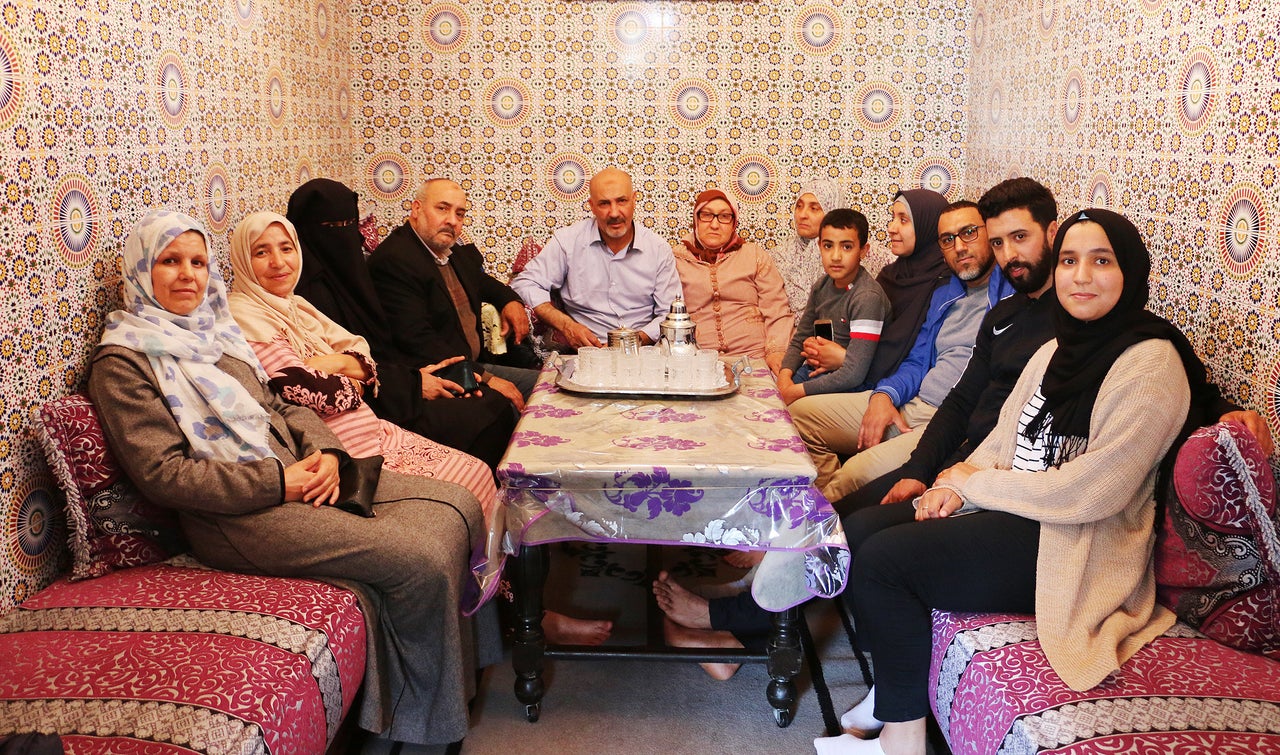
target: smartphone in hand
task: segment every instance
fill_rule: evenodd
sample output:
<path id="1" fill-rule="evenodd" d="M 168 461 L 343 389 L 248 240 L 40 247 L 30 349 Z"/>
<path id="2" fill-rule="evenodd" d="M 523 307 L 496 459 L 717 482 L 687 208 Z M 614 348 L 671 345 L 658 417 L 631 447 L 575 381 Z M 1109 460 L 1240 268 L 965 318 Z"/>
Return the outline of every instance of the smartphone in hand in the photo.
<path id="1" fill-rule="evenodd" d="M 825 339 L 829 341 L 833 341 L 833 325 L 831 319 L 822 319 L 814 321 L 814 335 L 819 338 Z"/>

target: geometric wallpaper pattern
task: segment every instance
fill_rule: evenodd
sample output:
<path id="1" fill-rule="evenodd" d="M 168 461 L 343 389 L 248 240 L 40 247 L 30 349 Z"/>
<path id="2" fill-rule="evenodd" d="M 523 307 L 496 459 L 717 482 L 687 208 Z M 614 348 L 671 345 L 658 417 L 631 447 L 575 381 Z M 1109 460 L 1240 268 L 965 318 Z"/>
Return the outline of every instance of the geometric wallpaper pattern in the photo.
<path id="1" fill-rule="evenodd" d="M 166 206 L 192 213 L 214 230 L 214 252 L 225 261 L 229 230 L 248 211 L 283 208 L 291 189 L 312 176 L 333 177 L 353 185 L 383 234 L 403 220 L 414 188 L 430 175 L 454 177 L 471 193 L 469 234 L 501 277 L 526 236 L 543 242 L 551 230 L 585 216 L 585 178 L 609 164 L 629 171 L 641 193 L 636 218 L 666 238 L 678 239 L 690 221 L 692 196 L 707 186 L 721 186 L 740 202 L 743 232 L 767 246 L 788 232 L 790 204 L 800 183 L 817 176 L 834 177 L 876 230 L 869 268 L 881 266 L 888 199 L 900 187 L 927 186 L 969 200 L 1005 176 L 1030 174 L 1055 190 L 1064 214 L 1085 205 L 1111 206 L 1137 221 L 1155 255 L 1152 307 L 1182 325 L 1228 394 L 1280 424 L 1280 200 L 1276 172 L 1280 123 L 1280 8 L 1257 0 L 1033 0 L 873 0 L 689 2 L 361 2 L 357 0 L 134 0 L 0 0 L 0 404 L 0 610 L 49 582 L 62 564 L 65 534 L 55 488 L 27 425 L 30 408 L 82 385 L 88 355 L 119 295 L 119 256 L 128 227 L 148 208 Z"/>
<path id="2" fill-rule="evenodd" d="M 58 569 L 65 539 L 57 490 L 28 427 L 30 408 L 82 386 L 89 353 L 100 337 L 104 314 L 118 305 L 120 255 L 127 230 L 149 208 L 167 206 L 193 214 L 215 231 L 215 249 L 224 256 L 231 225 L 250 210 L 281 205 L 300 179 L 315 175 L 350 176 L 353 137 L 350 127 L 351 31 L 347 4 L 330 1 L 186 0 L 0 0 L 0 329 L 3 386 L 0 390 L 0 608 L 19 601 L 48 582 Z"/>
<path id="3" fill-rule="evenodd" d="M 1280 247 L 1280 3 L 1245 0 L 1194 2 L 1189 0 L 1129 2 L 980 3 L 973 20 L 967 183 L 977 188 L 1014 173 L 1047 177 L 1064 207 L 1111 206 L 1135 220 L 1153 251 L 1152 308 L 1175 322 L 1190 337 L 1220 386 L 1234 399 L 1265 414 L 1274 434 L 1280 425 Z"/>
<path id="4" fill-rule="evenodd" d="M 605 166 L 617 165 L 631 173 L 641 196 L 635 217 L 666 238 L 677 239 L 691 224 L 693 196 L 712 184 L 729 191 L 742 206 L 742 228 L 759 242 L 771 243 L 788 230 L 794 193 L 803 181 L 818 176 L 840 179 L 851 201 L 883 225 L 892 191 L 923 182 L 947 190 L 960 176 L 965 138 L 969 10 L 952 0 L 839 0 L 828 2 L 532 2 L 436 3 L 420 6 L 371 3 L 355 5 L 357 100 L 354 128 L 364 138 L 365 194 L 380 203 L 379 219 L 383 228 L 402 223 L 404 212 L 396 201 L 432 174 L 450 176 L 471 190 L 473 220 L 469 233 L 500 272 L 527 235 L 541 242 L 556 228 L 585 216 L 586 178 Z"/>

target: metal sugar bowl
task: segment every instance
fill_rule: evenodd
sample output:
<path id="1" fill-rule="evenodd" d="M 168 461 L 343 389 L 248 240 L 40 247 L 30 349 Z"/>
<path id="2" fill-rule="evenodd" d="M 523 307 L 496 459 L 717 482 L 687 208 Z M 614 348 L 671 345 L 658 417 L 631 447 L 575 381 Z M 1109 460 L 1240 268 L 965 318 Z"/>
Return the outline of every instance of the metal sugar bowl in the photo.
<path id="1" fill-rule="evenodd" d="M 677 354 L 695 354 L 698 349 L 696 334 L 696 325 L 688 313 L 685 303 L 682 299 L 677 299 L 672 302 L 669 313 L 660 325 L 660 344 L 662 353 L 666 355 Z"/>

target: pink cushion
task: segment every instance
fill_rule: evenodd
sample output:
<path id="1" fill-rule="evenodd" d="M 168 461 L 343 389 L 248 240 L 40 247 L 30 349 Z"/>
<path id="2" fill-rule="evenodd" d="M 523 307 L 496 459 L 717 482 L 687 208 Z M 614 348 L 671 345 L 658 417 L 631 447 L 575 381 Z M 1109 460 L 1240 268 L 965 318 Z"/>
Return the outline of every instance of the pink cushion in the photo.
<path id="1" fill-rule="evenodd" d="M 100 576 L 116 569 L 154 563 L 186 549 L 173 512 L 145 501 L 122 472 L 107 445 L 94 407 L 85 394 L 72 394 L 33 411 L 33 424 L 49 464 L 65 495 L 72 566 L 70 579 L 75 580 Z"/>
<path id="2" fill-rule="evenodd" d="M 1195 431 L 1179 453 L 1173 472 L 1174 494 L 1168 497 L 1157 540 L 1156 573 L 1159 600 L 1186 622 L 1220 642 L 1280 659 L 1280 551 L 1275 520 L 1275 481 L 1266 458 L 1254 438 L 1240 423 L 1223 423 Z"/>
<path id="3" fill-rule="evenodd" d="M 510 277 L 513 278 L 524 270 L 531 260 L 535 258 L 541 251 L 541 246 L 531 238 L 525 238 L 517 255 L 510 267 Z"/>
<path id="4" fill-rule="evenodd" d="M 0 618 L 0 730 L 60 732 L 68 753 L 322 753 L 354 699 L 366 666 L 366 630 L 355 593 L 319 581 L 227 573 L 200 567 L 194 560 L 181 557 L 172 562 L 121 570 L 91 581 L 57 581 Z"/>
<path id="5" fill-rule="evenodd" d="M 1145 646 L 1098 686 L 1079 693 L 1068 688 L 1050 667 L 1039 643 L 1033 616 L 1007 614 L 966 614 L 935 611 L 930 685 L 931 703 L 941 729 L 954 753 L 1053 753 L 1057 755 L 1095 755 L 1099 753 L 1204 753 L 1242 755 L 1280 752 L 1280 663 L 1206 639 L 1181 623 Z"/>

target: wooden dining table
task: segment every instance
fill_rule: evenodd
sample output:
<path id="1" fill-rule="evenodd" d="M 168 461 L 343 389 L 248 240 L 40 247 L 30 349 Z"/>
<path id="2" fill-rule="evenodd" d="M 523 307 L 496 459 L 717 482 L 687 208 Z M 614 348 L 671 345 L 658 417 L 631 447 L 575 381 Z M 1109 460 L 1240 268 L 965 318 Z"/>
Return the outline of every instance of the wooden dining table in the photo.
<path id="1" fill-rule="evenodd" d="M 491 534 L 516 561 L 507 570 L 514 583 L 518 618 L 513 647 L 516 695 L 531 722 L 537 720 L 545 687 L 542 679 L 543 659 L 629 658 L 710 662 L 766 662 L 770 680 L 765 693 L 779 726 L 789 725 L 795 700 L 794 676 L 800 671 L 799 606 L 812 597 L 834 597 L 845 588 L 850 558 L 839 517 L 813 485 L 816 471 L 762 359 L 744 363 L 735 379 L 736 388 L 721 395 L 628 394 L 594 390 L 570 392 L 557 383 L 573 366 L 556 357 L 543 370 L 498 469 L 501 513 Z M 750 587 L 756 603 L 775 613 L 773 633 L 764 654 L 736 650 L 673 648 L 662 644 L 658 620 L 650 620 L 650 638 L 645 646 L 546 646 L 541 630 L 542 590 L 548 568 L 547 544 L 565 541 L 697 546 L 765 552 Z"/>

